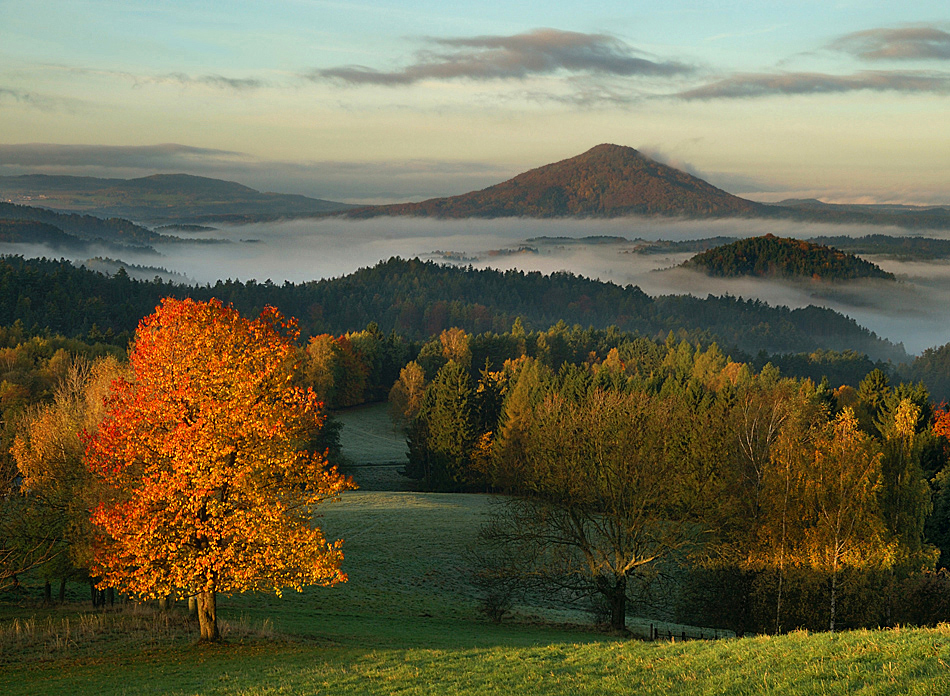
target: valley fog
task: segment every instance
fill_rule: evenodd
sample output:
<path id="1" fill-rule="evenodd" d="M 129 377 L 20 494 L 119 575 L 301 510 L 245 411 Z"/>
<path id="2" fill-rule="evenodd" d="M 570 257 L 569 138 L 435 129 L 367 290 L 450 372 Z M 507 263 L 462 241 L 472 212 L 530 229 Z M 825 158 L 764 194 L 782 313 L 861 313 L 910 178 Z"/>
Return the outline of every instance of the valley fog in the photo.
<path id="1" fill-rule="evenodd" d="M 625 285 L 634 283 L 650 295 L 689 294 L 699 296 L 727 294 L 795 308 L 812 304 L 832 308 L 915 354 L 950 341 L 950 322 L 946 322 L 946 307 L 950 305 L 950 262 L 908 262 L 868 254 L 864 257 L 898 276 L 899 282 L 868 281 L 836 284 L 749 279 L 718 279 L 674 267 L 695 253 L 636 254 L 634 239 L 680 241 L 712 237 L 748 237 L 769 233 L 784 237 L 846 236 L 859 237 L 870 234 L 907 235 L 908 231 L 877 226 L 804 224 L 755 220 L 687 221 L 626 218 L 610 220 L 542 220 L 506 219 L 449 221 L 413 218 L 379 218 L 365 221 L 326 219 L 229 226 L 198 233 L 172 232 L 196 240 L 222 240 L 218 243 L 176 243 L 157 246 L 158 254 L 117 254 L 124 262 L 167 269 L 202 285 L 226 279 L 296 283 L 345 275 L 394 256 L 415 257 L 477 268 L 514 269 L 547 273 L 564 271 Z M 3 244 L 0 251 L 31 256 L 61 256 L 31 246 Z M 580 237 L 626 237 L 630 243 L 580 241 Z M 116 251 L 95 250 L 71 259 L 79 262 L 95 255 L 117 257 Z M 946 237 L 946 233 L 927 231 L 916 236 Z"/>

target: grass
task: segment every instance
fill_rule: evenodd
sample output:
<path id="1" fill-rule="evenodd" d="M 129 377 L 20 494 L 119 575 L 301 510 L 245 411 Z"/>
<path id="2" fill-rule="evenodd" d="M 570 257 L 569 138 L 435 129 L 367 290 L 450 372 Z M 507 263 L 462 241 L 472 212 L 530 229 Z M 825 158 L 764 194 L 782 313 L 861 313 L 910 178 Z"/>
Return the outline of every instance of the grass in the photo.
<path id="1" fill-rule="evenodd" d="M 349 583 L 333 588 L 316 588 L 282 597 L 247 595 L 220 599 L 219 615 L 226 624 L 227 645 L 196 645 L 197 628 L 182 610 L 168 614 L 127 605 L 118 610 L 94 613 L 77 602 L 61 607 L 39 606 L 40 586 L 32 587 L 33 602 L 9 597 L 0 602 L 0 692 L 4 694 L 168 694 L 172 695 L 375 694 L 608 694 L 940 694 L 950 692 L 950 628 L 889 630 L 684 642 L 649 642 L 616 638 L 580 624 L 555 625 L 522 614 L 521 621 L 492 625 L 479 616 L 467 579 L 464 551 L 488 511 L 488 496 L 413 493 L 406 491 L 356 491 L 324 509 L 320 522 L 330 538 L 343 537 Z M 69 589 L 76 600 L 84 590 L 79 584 Z"/>
<path id="2" fill-rule="evenodd" d="M 402 466 L 406 465 L 406 437 L 394 429 L 389 413 L 388 403 L 377 403 L 351 408 L 334 413 L 334 417 L 342 423 L 341 442 L 344 455 L 354 464 L 361 465 L 397 464 Z"/>

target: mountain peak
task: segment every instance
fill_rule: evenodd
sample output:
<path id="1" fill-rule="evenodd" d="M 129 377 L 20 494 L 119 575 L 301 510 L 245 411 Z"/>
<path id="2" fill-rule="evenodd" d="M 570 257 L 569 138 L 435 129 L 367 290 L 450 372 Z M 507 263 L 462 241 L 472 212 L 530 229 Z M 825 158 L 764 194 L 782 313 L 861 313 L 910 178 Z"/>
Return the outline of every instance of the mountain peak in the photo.
<path id="1" fill-rule="evenodd" d="M 382 215 L 408 215 L 450 218 L 477 217 L 617 217 L 629 215 L 727 216 L 752 215 L 759 211 L 758 204 L 736 197 L 696 177 L 651 159 L 634 148 L 612 144 L 600 144 L 577 156 L 527 171 L 509 180 L 482 190 L 448 198 L 439 198 L 412 204 L 365 207 L 348 212 L 351 217 L 370 217 Z"/>

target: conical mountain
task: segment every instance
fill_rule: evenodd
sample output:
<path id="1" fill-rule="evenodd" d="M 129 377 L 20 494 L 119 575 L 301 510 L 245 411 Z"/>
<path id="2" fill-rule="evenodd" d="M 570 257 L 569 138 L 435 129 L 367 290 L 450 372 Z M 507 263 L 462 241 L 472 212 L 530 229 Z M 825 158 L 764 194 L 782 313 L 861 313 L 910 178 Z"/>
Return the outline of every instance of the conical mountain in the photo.
<path id="1" fill-rule="evenodd" d="M 761 215 L 763 206 L 730 194 L 692 175 L 656 161 L 629 147 L 603 144 L 575 157 L 528 171 L 509 180 L 482 190 L 452 197 L 432 199 L 417 203 L 362 207 L 347 212 L 350 217 L 370 217 L 384 215 L 409 215 L 448 218 L 483 217 L 613 217 L 629 215 L 675 215 L 693 217 Z"/>

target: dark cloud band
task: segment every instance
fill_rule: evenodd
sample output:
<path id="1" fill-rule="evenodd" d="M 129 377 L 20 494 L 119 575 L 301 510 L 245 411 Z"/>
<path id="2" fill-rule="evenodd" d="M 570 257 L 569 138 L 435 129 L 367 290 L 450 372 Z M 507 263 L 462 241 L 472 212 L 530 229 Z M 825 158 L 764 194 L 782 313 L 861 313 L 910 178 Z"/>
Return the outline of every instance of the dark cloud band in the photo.
<path id="1" fill-rule="evenodd" d="M 144 146 L 112 146 L 65 144 L 32 143 L 28 144 L 0 144 L 0 165 L 16 165 L 24 167 L 48 167 L 52 166 L 73 167 L 116 167 L 149 169 L 175 167 L 201 160 L 238 160 L 244 157 L 243 153 L 175 144 L 164 144 Z"/>
<path id="2" fill-rule="evenodd" d="M 865 60 L 950 60 L 950 33 L 934 27 L 926 26 L 897 28 L 881 28 L 852 33 L 841 37 L 828 45 L 829 49 L 848 53 Z"/>
<path id="3" fill-rule="evenodd" d="M 820 73 L 796 72 L 773 74 L 739 74 L 676 94 L 680 99 L 697 100 L 765 97 L 779 95 L 800 95 L 844 93 L 863 90 L 946 94 L 950 93 L 950 74 L 936 72 L 864 71 L 849 75 L 833 75 Z"/>
<path id="4" fill-rule="evenodd" d="M 641 56 L 631 47 L 618 39 L 604 34 L 588 34 L 547 29 L 539 29 L 531 32 L 509 36 L 483 36 L 467 38 L 431 38 L 427 40 L 431 48 L 419 52 L 415 63 L 397 71 L 385 72 L 362 66 L 345 66 L 313 71 L 305 76 L 314 80 L 334 80 L 353 85 L 369 84 L 394 86 L 409 85 L 424 80 L 470 79 L 475 80 L 518 79 L 561 71 L 612 76 L 669 76 L 691 73 L 693 67 L 674 61 L 657 62 Z"/>

